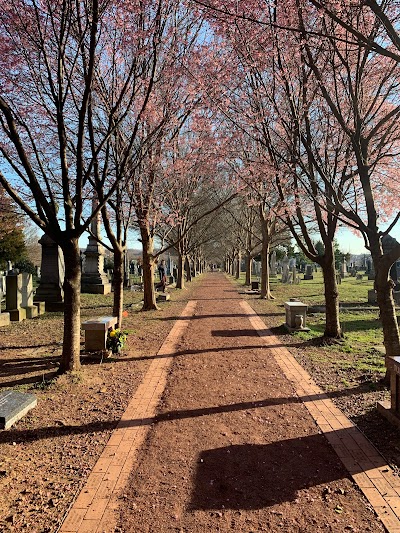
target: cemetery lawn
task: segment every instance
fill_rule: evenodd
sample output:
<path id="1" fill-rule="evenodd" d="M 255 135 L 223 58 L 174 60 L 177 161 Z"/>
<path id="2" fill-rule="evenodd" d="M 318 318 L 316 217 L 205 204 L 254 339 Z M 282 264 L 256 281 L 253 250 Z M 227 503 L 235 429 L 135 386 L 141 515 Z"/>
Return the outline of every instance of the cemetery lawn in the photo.
<path id="1" fill-rule="evenodd" d="M 322 274 L 317 272 L 312 280 L 301 280 L 300 285 L 284 285 L 277 279 L 272 280 L 272 293 L 276 300 L 262 300 L 253 295 L 243 295 L 265 322 L 281 340 L 316 382 L 379 449 L 396 471 L 400 474 L 400 439 L 397 431 L 375 409 L 376 401 L 389 400 L 390 396 L 388 389 L 382 381 L 385 375 L 383 337 L 378 308 L 369 304 L 367 296 L 368 290 L 373 288 L 373 280 L 357 280 L 352 277 L 345 278 L 339 286 L 341 307 L 340 318 L 344 336 L 343 343 L 326 346 L 319 346 L 316 339 L 322 336 L 324 329 L 324 303 Z M 311 331 L 289 334 L 283 326 L 285 319 L 284 302 L 294 297 L 309 305 L 307 323 Z M 230 278 L 238 284 L 242 293 L 244 287 L 244 277 L 238 281 Z"/>
<path id="2" fill-rule="evenodd" d="M 41 317 L 0 328 L 0 391 L 9 389 L 36 394 L 38 405 L 7 431 L 0 431 L 0 531 L 54 533 L 57 529 L 76 495 L 80 491 L 116 425 L 146 372 L 148 367 L 191 295 L 198 281 L 197 277 L 185 291 L 172 291 L 171 301 L 160 304 L 161 311 L 140 313 L 142 293 L 125 291 L 124 304 L 127 315 L 122 328 L 129 331 L 125 353 L 102 361 L 83 358 L 81 372 L 56 377 L 56 372 L 62 347 L 63 313 L 47 313 Z M 82 321 L 98 316 L 110 316 L 112 309 L 112 294 L 106 296 L 82 294 Z M 81 345 L 84 350 L 84 337 L 82 332 Z"/>

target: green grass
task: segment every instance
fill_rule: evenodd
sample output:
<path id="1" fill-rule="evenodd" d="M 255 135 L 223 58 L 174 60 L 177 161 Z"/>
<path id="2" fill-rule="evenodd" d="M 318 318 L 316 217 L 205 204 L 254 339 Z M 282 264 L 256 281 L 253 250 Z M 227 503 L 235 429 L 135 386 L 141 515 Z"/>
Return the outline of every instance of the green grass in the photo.
<path id="1" fill-rule="evenodd" d="M 354 308 L 360 306 L 360 310 L 342 308 L 340 312 L 340 320 L 344 336 L 343 343 L 322 347 L 315 358 L 310 352 L 310 360 L 317 364 L 327 362 L 327 356 L 331 355 L 333 366 L 339 369 L 354 369 L 360 372 L 383 374 L 385 370 L 382 348 L 383 342 L 383 335 L 381 323 L 378 319 L 378 307 L 370 309 L 368 305 L 368 292 L 373 286 L 373 280 L 357 280 L 353 277 L 348 277 L 338 286 L 340 303 L 354 304 Z M 272 294 L 276 299 L 272 301 L 262 300 L 252 297 L 252 304 L 257 312 L 266 319 L 267 323 L 277 327 L 285 322 L 284 302 L 294 297 L 311 306 L 325 305 L 323 280 L 321 272 L 316 272 L 313 280 L 301 280 L 299 285 L 286 285 L 281 283 L 280 279 L 271 279 Z M 322 336 L 325 328 L 325 313 L 309 313 L 307 320 L 307 325 L 311 331 L 292 333 L 293 338 L 297 341 L 306 343 Z M 239 281 L 239 285 L 244 286 L 244 274 Z M 334 354 L 340 355 L 335 360 Z"/>

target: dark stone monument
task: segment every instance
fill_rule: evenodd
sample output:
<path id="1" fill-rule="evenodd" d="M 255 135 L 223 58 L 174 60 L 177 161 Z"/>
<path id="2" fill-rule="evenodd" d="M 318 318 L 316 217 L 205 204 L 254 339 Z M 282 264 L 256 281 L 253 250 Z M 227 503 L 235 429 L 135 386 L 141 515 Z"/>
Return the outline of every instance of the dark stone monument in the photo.
<path id="1" fill-rule="evenodd" d="M 10 390 L 0 392 L 0 429 L 7 429 L 26 414 L 31 409 L 37 405 L 37 400 L 34 395 Z"/>
<path id="2" fill-rule="evenodd" d="M 34 304 L 37 305 L 37 302 L 45 302 L 46 311 L 63 311 L 64 307 L 63 296 L 64 296 L 63 289 L 64 275 L 65 273 L 63 255 L 59 247 L 48 235 L 44 234 L 39 241 L 42 247 L 41 276 L 40 283 L 36 291 L 34 298 Z"/>

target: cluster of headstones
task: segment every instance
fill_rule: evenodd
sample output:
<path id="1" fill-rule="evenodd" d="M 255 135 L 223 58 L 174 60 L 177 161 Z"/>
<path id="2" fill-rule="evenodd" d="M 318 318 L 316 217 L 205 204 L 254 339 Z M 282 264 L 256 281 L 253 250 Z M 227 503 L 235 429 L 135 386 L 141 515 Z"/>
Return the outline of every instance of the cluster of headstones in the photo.
<path id="1" fill-rule="evenodd" d="M 5 276 L 4 272 L 0 277 L 0 299 L 2 300 L 5 293 L 6 308 L 4 313 L 0 313 L 0 326 L 8 325 L 12 321 L 21 321 L 27 318 L 33 318 L 45 312 L 45 303 L 34 301 L 34 293 L 33 288 L 32 275 L 28 273 L 19 273 L 11 269 Z"/>

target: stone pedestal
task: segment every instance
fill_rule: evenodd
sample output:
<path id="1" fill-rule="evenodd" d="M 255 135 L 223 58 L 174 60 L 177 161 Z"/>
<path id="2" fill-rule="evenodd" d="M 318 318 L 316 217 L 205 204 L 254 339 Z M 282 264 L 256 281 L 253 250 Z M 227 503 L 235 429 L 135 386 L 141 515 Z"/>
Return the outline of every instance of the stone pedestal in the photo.
<path id="1" fill-rule="evenodd" d="M 28 273 L 22 273 L 22 306 L 26 311 L 26 317 L 30 319 L 38 316 L 38 309 L 33 303 L 33 298 L 34 294 L 33 292 L 32 275 Z"/>
<path id="2" fill-rule="evenodd" d="M 6 285 L 7 289 L 6 296 L 6 311 L 9 313 L 11 321 L 23 321 L 26 317 L 26 310 L 22 306 L 22 287 L 23 283 L 22 274 L 10 274 L 6 276 Z"/>
<path id="3" fill-rule="evenodd" d="M 116 325 L 117 321 L 117 317 L 100 317 L 95 319 L 83 322 L 82 324 L 82 328 L 85 332 L 85 350 L 90 351 L 106 351 L 106 344 L 107 340 L 108 330 Z"/>
<path id="4" fill-rule="evenodd" d="M 104 271 L 104 247 L 96 240 L 100 238 L 100 222 L 99 215 L 93 219 L 91 226 L 92 235 L 89 236 L 89 242 L 85 252 L 84 270 L 82 274 L 81 287 L 82 293 L 101 294 L 110 294 L 112 286 L 108 279 L 107 275 Z M 97 203 L 94 199 L 92 207 L 95 211 Z"/>
<path id="5" fill-rule="evenodd" d="M 392 423 L 400 427 L 400 357 L 397 356 L 385 358 L 386 367 L 390 373 L 390 387 L 391 397 L 390 402 L 383 401 L 377 403 L 377 410 Z"/>
<path id="6" fill-rule="evenodd" d="M 290 332 L 299 331 L 309 331 L 309 329 L 306 325 L 306 315 L 308 307 L 307 305 L 299 301 L 290 301 L 284 303 L 285 310 L 286 316 L 286 321 L 285 326 Z"/>
<path id="7" fill-rule="evenodd" d="M 64 307 L 63 296 L 64 296 L 62 287 L 65 273 L 63 255 L 61 250 L 55 242 L 50 237 L 45 234 L 39 241 L 42 247 L 41 277 L 39 286 L 34 297 L 34 305 L 37 302 L 45 302 L 46 311 L 63 311 Z"/>

